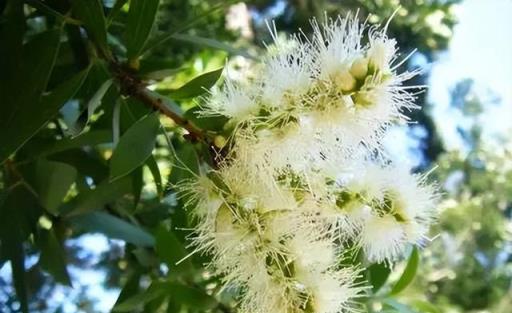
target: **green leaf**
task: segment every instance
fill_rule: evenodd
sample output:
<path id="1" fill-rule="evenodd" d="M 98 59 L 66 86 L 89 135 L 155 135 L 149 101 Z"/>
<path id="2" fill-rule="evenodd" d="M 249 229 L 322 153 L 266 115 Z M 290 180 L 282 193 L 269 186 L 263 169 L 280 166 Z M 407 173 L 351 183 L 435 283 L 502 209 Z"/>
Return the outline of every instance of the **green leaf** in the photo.
<path id="1" fill-rule="evenodd" d="M 132 177 L 132 192 L 134 199 L 134 207 L 136 208 L 140 200 L 141 195 L 144 182 L 143 179 L 143 168 L 144 167 L 140 166 L 133 171 L 131 175 Z"/>
<path id="2" fill-rule="evenodd" d="M 112 79 L 108 79 L 102 84 L 93 96 L 89 101 L 87 105 L 88 121 L 97 109 L 101 104 L 104 96 L 109 89 L 112 84 Z"/>
<path id="3" fill-rule="evenodd" d="M 20 77 L 23 81 L 21 85 L 29 90 L 24 90 L 23 99 L 26 100 L 37 101 L 46 87 L 55 63 L 60 46 L 60 40 L 61 30 L 52 30 L 37 35 L 23 47 L 23 57 L 24 67 L 22 68 L 22 72 L 25 77 Z"/>
<path id="4" fill-rule="evenodd" d="M 36 171 L 36 180 L 37 186 L 35 186 L 38 192 L 40 201 L 43 207 L 44 207 L 51 213 L 58 216 L 58 208 L 68 191 L 72 183 L 75 181 L 77 173 L 76 169 L 69 165 L 64 163 L 47 161 L 43 159 L 39 159 L 37 162 Z"/>
<path id="5" fill-rule="evenodd" d="M 165 68 L 152 71 L 147 71 L 141 67 L 139 73 L 142 79 L 147 80 L 154 80 L 159 81 L 165 79 L 165 78 L 173 76 L 183 71 L 183 68 L 173 68 L 165 69 Z"/>
<path id="6" fill-rule="evenodd" d="M 164 194 L 162 179 L 161 175 L 160 170 L 154 156 L 150 156 L 146 162 L 146 164 L 148 167 L 153 177 L 158 195 L 160 198 L 163 197 L 163 192 Z"/>
<path id="7" fill-rule="evenodd" d="M 145 53 L 153 48 L 166 42 L 171 39 L 190 43 L 202 47 L 206 47 L 211 48 L 217 50 L 225 51 L 232 55 L 239 55 L 250 59 L 257 60 L 257 58 L 249 53 L 244 49 L 236 48 L 230 45 L 211 38 L 207 38 L 181 33 L 165 33 L 157 36 L 149 42 L 147 44 L 144 48 L 143 53 Z"/>
<path id="8" fill-rule="evenodd" d="M 82 190 L 78 190 L 79 194 L 80 192 L 90 190 L 84 181 L 84 177 L 89 177 L 93 179 L 93 182 L 101 182 L 108 177 L 109 168 L 108 167 L 104 160 L 97 156 L 95 150 L 89 153 L 84 149 L 73 149 L 54 154 L 48 157 L 48 160 L 65 163 L 70 165 L 76 169 L 79 174 L 76 181 L 77 187 L 82 186 Z"/>
<path id="9" fill-rule="evenodd" d="M 0 46 L 0 67 L 3 71 L 0 71 L 0 80 L 3 82 L 0 85 L 0 99 L 5 100 L 5 96 L 12 92 L 11 86 L 16 86 L 16 84 L 12 79 L 18 70 L 22 56 L 24 35 L 26 28 L 26 22 L 24 12 L 24 3 L 21 1 L 3 1 L 4 6 L 3 11 L 0 16 L 0 40 L 2 43 Z"/>
<path id="10" fill-rule="evenodd" d="M 413 280 L 417 271 L 419 263 L 419 255 L 417 247 L 413 247 L 412 251 L 407 264 L 400 278 L 396 283 L 392 289 L 390 294 L 393 295 L 397 294 L 404 290 Z"/>
<path id="11" fill-rule="evenodd" d="M 10 240 L 2 240 L 2 249 L 7 256 L 11 263 L 12 277 L 14 286 L 16 293 L 17 298 L 21 305 L 22 312 L 27 313 L 29 312 L 28 307 L 27 293 L 26 276 L 24 264 L 25 259 L 25 255 L 23 249 L 23 243 L 16 234 L 11 234 Z M 7 253 L 4 251 L 8 251 Z"/>
<path id="12" fill-rule="evenodd" d="M 114 180 L 124 176 L 143 164 L 151 154 L 154 147 L 157 134 L 160 126 L 159 121 L 158 112 L 155 112 L 144 117 L 131 126 L 121 137 L 118 144 L 113 153 L 110 163 L 111 172 L 110 173 L 110 179 Z"/>
<path id="13" fill-rule="evenodd" d="M 114 104 L 114 108 L 112 114 L 112 131 L 113 143 L 114 147 L 118 145 L 121 129 L 120 124 L 121 108 L 122 102 L 119 98 Z"/>
<path id="14" fill-rule="evenodd" d="M 211 38 L 207 38 L 186 34 L 174 34 L 171 39 L 188 42 L 197 45 L 204 47 L 207 47 L 228 52 L 229 54 L 236 55 L 244 56 L 244 57 L 252 59 L 256 59 L 256 58 L 243 49 L 238 49 L 230 45 Z"/>
<path id="15" fill-rule="evenodd" d="M 94 210 L 97 210 L 101 208 L 106 204 L 113 202 L 124 195 L 132 191 L 132 185 L 131 178 L 130 176 L 111 182 L 107 180 L 103 181 L 95 188 L 81 193 L 75 198 L 73 202 L 67 203 L 67 206 L 61 211 L 69 216 L 80 214 Z"/>
<path id="16" fill-rule="evenodd" d="M 20 184 L 8 191 L 4 190 L 0 197 L 4 200 L 0 202 L 0 240 L 2 244 L 0 246 L 0 254 L 5 258 L 10 260 L 12 271 L 13 282 L 16 295 L 21 307 L 21 312 L 28 313 L 28 308 L 26 276 L 24 263 L 25 255 L 23 245 L 23 241 L 31 234 L 40 215 L 40 211 L 36 198 L 33 193 L 29 192 L 24 185 Z"/>
<path id="17" fill-rule="evenodd" d="M 52 16 L 56 18 L 62 22 L 77 25 L 81 25 L 80 21 L 78 21 L 62 14 L 40 0 L 27 0 L 26 2 L 30 5 L 44 13 L 48 15 Z"/>
<path id="18" fill-rule="evenodd" d="M 139 287 L 141 276 L 141 272 L 137 271 L 136 271 L 132 273 L 131 273 L 128 278 L 119 295 L 114 306 L 115 307 L 119 305 L 128 299 L 129 299 L 135 295 L 139 292 Z"/>
<path id="19" fill-rule="evenodd" d="M 215 308 L 219 303 L 211 296 L 207 294 L 203 290 L 174 282 L 154 282 L 147 290 L 140 294 L 136 295 L 129 299 L 114 307 L 113 311 L 118 312 L 131 312 L 145 304 L 157 299 L 162 296 L 167 295 L 177 303 L 185 304 L 187 306 L 201 312 Z"/>
<path id="20" fill-rule="evenodd" d="M 27 105 L 20 104 L 21 109 L 14 114 L 9 122 L 0 124 L 0 142 L 3 142 L 0 146 L 0 162 L 3 162 L 10 154 L 14 152 L 33 136 L 51 119 L 57 114 L 60 108 L 68 99 L 72 98 L 83 82 L 86 75 L 86 70 L 76 75 L 71 79 L 60 85 L 49 94 L 42 97 L 40 101 Z"/>
<path id="21" fill-rule="evenodd" d="M 209 295 L 203 290 L 197 288 L 191 287 L 176 283 L 172 282 L 164 284 L 170 295 L 172 299 L 179 303 L 185 304 L 187 306 L 196 310 L 203 311 L 209 310 L 215 308 L 218 304 L 215 298 Z"/>
<path id="22" fill-rule="evenodd" d="M 410 305 L 420 312 L 425 313 L 442 313 L 441 310 L 431 303 L 423 300 L 413 300 L 409 302 Z"/>
<path id="23" fill-rule="evenodd" d="M 200 95 L 204 93 L 214 85 L 222 74 L 223 68 L 219 69 L 205 73 L 196 77 L 179 88 L 178 89 L 162 90 L 160 92 L 174 99 L 183 99 L 195 97 Z"/>
<path id="24" fill-rule="evenodd" d="M 189 258 L 184 259 L 187 255 L 187 251 L 183 245 L 174 234 L 173 232 L 167 230 L 163 227 L 159 227 L 155 235 L 156 239 L 155 246 L 156 252 L 159 257 L 161 261 L 165 262 L 169 267 L 171 272 L 179 273 L 179 269 L 188 269 L 192 268 L 192 264 Z"/>
<path id="25" fill-rule="evenodd" d="M 221 132 L 224 128 L 225 124 L 229 121 L 229 118 L 222 116 L 198 116 L 197 112 L 201 110 L 201 107 L 196 106 L 185 112 L 184 117 L 195 125 L 204 130 Z"/>
<path id="26" fill-rule="evenodd" d="M 122 9 L 124 5 L 129 1 L 127 0 L 117 0 L 109 13 L 109 14 L 106 21 L 107 27 L 109 26 Z"/>
<path id="27" fill-rule="evenodd" d="M 53 229 L 49 230 L 43 230 L 40 235 L 39 244 L 41 255 L 39 261 L 40 266 L 53 276 L 56 281 L 66 285 L 71 286 L 70 278 L 66 267 L 65 252 L 61 244 L 57 238 L 55 234 Z"/>
<path id="28" fill-rule="evenodd" d="M 185 145 L 179 148 L 176 152 L 174 163 L 169 177 L 169 182 L 172 184 L 176 184 L 184 179 L 190 178 L 195 173 L 199 173 L 199 160 L 196 151 L 192 145 Z"/>
<path id="29" fill-rule="evenodd" d="M 155 242 L 154 237 L 144 230 L 137 226 L 112 215 L 102 212 L 92 212 L 90 213 L 80 215 L 70 218 L 70 223 L 74 229 L 94 233 L 101 233 L 110 238 L 120 239 L 138 246 L 153 246 Z"/>
<path id="30" fill-rule="evenodd" d="M 146 90 L 147 94 L 154 98 L 155 100 L 160 101 L 162 105 L 163 105 L 169 110 L 175 113 L 175 114 L 182 115 L 183 113 L 182 108 L 174 101 L 168 97 L 162 95 L 154 91 L 148 90 Z"/>
<path id="31" fill-rule="evenodd" d="M 71 149 L 80 148 L 84 146 L 94 146 L 99 144 L 108 143 L 112 142 L 112 132 L 109 130 L 93 130 L 81 134 L 73 138 L 66 138 L 55 142 L 50 145 L 42 150 L 40 156 L 45 156 L 56 153 Z"/>
<path id="32" fill-rule="evenodd" d="M 89 37 L 101 50 L 106 55 L 110 55 L 107 44 L 107 39 L 106 22 L 101 1 L 99 0 L 71 0 L 72 9 L 75 16 L 77 16 L 84 24 Z"/>
<path id="33" fill-rule="evenodd" d="M 413 310 L 413 309 L 406 305 L 398 302 L 396 300 L 389 298 L 383 300 L 383 303 L 386 305 L 383 307 L 390 307 L 396 310 L 397 312 L 402 313 L 417 313 L 417 312 Z M 384 312 L 389 312 L 388 310 L 384 310 Z"/>
<path id="34" fill-rule="evenodd" d="M 126 36 L 127 57 L 130 60 L 136 59 L 140 54 L 144 46 L 147 41 L 154 24 L 159 4 L 159 0 L 131 0 L 127 23 Z"/>
<path id="35" fill-rule="evenodd" d="M 63 104 L 59 96 L 70 89 L 70 81 L 65 82 L 54 90 L 51 94 L 41 98 L 41 94 L 45 89 L 54 64 L 59 47 L 60 31 L 50 31 L 35 36 L 32 40 L 23 46 L 23 61 L 20 69 L 10 77 L 6 78 L 6 84 L 10 90 L 2 91 L 2 104 L 0 108 L 0 146 L 0 162 L 4 161 L 9 155 L 13 153 L 29 139 L 51 118 L 57 114 L 58 110 Z M 79 86 L 79 84 L 73 91 L 71 97 Z M 78 83 L 74 79 L 72 83 Z"/>
<path id="36" fill-rule="evenodd" d="M 116 305 L 113 309 L 114 312 L 131 312 L 145 304 L 165 294 L 165 290 L 161 286 L 159 283 L 153 283 L 149 288 L 142 293 L 136 295 Z"/>
<path id="37" fill-rule="evenodd" d="M 378 263 L 368 266 L 369 280 L 372 286 L 372 290 L 375 294 L 385 283 L 390 274 L 391 271 L 389 267 L 384 264 Z"/>

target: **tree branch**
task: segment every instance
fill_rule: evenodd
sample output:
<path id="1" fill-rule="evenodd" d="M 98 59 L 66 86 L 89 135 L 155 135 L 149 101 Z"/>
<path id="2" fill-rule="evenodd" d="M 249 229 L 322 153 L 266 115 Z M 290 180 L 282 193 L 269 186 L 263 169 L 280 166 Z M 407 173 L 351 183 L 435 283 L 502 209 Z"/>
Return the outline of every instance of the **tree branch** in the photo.
<path id="1" fill-rule="evenodd" d="M 166 104 L 166 99 L 160 95 L 156 95 L 145 86 L 144 82 L 137 77 L 130 69 L 126 68 L 114 61 L 111 61 L 110 67 L 120 86 L 122 94 L 126 96 L 130 96 L 138 100 L 146 105 L 159 111 L 174 121 L 178 125 L 186 130 L 189 133 L 185 137 L 190 140 L 195 142 L 200 141 L 205 143 L 209 146 L 212 146 L 213 140 L 208 134 L 184 117 L 178 109 Z"/>

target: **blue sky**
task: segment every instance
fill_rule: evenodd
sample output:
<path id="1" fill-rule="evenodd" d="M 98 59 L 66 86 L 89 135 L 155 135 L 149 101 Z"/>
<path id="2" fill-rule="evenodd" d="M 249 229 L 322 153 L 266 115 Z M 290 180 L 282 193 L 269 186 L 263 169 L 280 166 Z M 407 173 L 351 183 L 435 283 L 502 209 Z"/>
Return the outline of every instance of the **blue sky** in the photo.
<path id="1" fill-rule="evenodd" d="M 511 132 L 512 107 L 512 20 L 510 15 L 512 11 L 512 0 L 466 0 L 454 10 L 460 22 L 456 26 L 448 51 L 440 55 L 438 60 L 432 65 L 429 87 L 429 98 L 434 107 L 434 116 L 449 148 L 461 148 L 461 142 L 455 134 L 453 123 L 460 117 L 449 108 L 449 90 L 459 81 L 465 78 L 470 78 L 475 80 L 479 92 L 483 94 L 491 92 L 501 98 L 501 104 L 497 106 L 487 107 L 488 112 L 483 119 L 483 126 L 489 136 Z"/>
<path id="2" fill-rule="evenodd" d="M 432 64 L 424 65 L 430 75 L 428 85 L 428 102 L 431 107 L 437 127 L 447 149 L 465 151 L 463 140 L 457 132 L 457 126 L 462 125 L 466 122 L 460 111 L 450 106 L 450 91 L 456 84 L 464 79 L 469 78 L 474 80 L 477 94 L 485 100 L 491 94 L 501 99 L 499 105 L 485 105 L 485 114 L 481 117 L 485 138 L 490 139 L 506 135 L 512 138 L 512 19 L 510 15 L 512 11 L 512 0 L 467 0 L 456 6 L 454 12 L 457 16 L 458 22 L 454 29 L 448 50 L 438 54 Z M 407 134 L 408 127 L 396 127 L 391 129 L 385 140 L 385 145 L 394 159 L 401 163 L 410 163 L 412 167 L 421 163 L 421 155 L 416 148 L 420 142 Z"/>

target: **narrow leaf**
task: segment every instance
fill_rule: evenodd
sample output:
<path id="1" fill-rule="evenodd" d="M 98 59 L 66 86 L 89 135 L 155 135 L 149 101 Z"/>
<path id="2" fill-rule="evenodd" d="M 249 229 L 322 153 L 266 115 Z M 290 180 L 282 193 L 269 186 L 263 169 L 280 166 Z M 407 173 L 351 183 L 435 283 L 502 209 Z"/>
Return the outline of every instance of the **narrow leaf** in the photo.
<path id="1" fill-rule="evenodd" d="M 10 261 L 12 272 L 13 284 L 17 299 L 20 303 L 22 313 L 28 313 L 28 299 L 25 266 L 25 255 L 23 245 L 24 240 L 31 234 L 40 215 L 40 210 L 37 204 L 37 200 L 33 193 L 29 192 L 23 185 L 19 185 L 8 191 L 4 190 L 0 196 L 3 201 L 0 201 L 0 240 L 1 242 L 0 249 L 2 257 Z"/>
<path id="2" fill-rule="evenodd" d="M 368 269 L 369 276 L 369 280 L 372 286 L 372 290 L 374 294 L 375 293 L 384 285 L 387 280 L 389 276 L 391 271 L 389 267 L 384 264 L 376 263 L 377 264 L 372 264 Z"/>
<path id="3" fill-rule="evenodd" d="M 417 271 L 419 263 L 419 255 L 417 247 L 414 247 L 412 251 L 405 269 L 400 278 L 391 290 L 391 294 L 394 295 L 399 293 L 405 289 L 413 280 Z"/>
<path id="4" fill-rule="evenodd" d="M 23 245 L 22 241 L 17 238 L 11 238 L 14 239 L 10 242 L 1 241 L 3 245 L 3 250 L 8 250 L 8 258 L 11 262 L 12 276 L 17 298 L 21 305 L 21 311 L 25 313 L 29 313 L 28 306 L 27 291 L 26 280 L 26 276 L 24 264 L 25 260 L 25 255 L 23 249 Z M 12 237 L 18 237 L 13 234 Z"/>
<path id="5" fill-rule="evenodd" d="M 243 49 L 239 49 L 234 47 L 230 45 L 211 38 L 207 38 L 186 34 L 175 34 L 171 37 L 176 40 L 188 42 L 194 44 L 205 47 L 207 47 L 228 52 L 229 54 L 236 55 L 244 56 L 244 57 L 252 59 L 256 59 L 256 58 Z"/>
<path id="6" fill-rule="evenodd" d="M 175 184 L 183 180 L 191 177 L 194 173 L 198 173 L 199 169 L 199 163 L 197 154 L 193 146 L 189 145 L 184 145 L 178 150 L 176 152 L 174 163 L 169 177 L 169 181 L 171 184 Z"/>
<path id="7" fill-rule="evenodd" d="M 425 313 L 442 313 L 441 310 L 431 303 L 423 300 L 413 300 L 409 302 L 411 306 L 420 312 Z"/>
<path id="8" fill-rule="evenodd" d="M 110 175 L 111 180 L 114 180 L 128 174 L 136 168 L 143 164 L 151 154 L 155 144 L 156 137 L 158 133 L 159 125 L 158 113 L 156 112 L 144 117 L 131 126 L 121 137 L 118 144 L 115 149 L 112 156 L 110 166 L 111 170 Z"/>
<path id="9" fill-rule="evenodd" d="M 19 69 L 12 73 L 5 80 L 6 90 L 2 92 L 2 104 L 0 107 L 0 143 L 0 162 L 3 162 L 10 154 L 14 152 L 42 127 L 49 117 L 48 114 L 52 116 L 57 113 L 52 108 L 48 108 L 40 104 L 40 98 L 42 93 L 46 88 L 47 83 L 54 65 L 60 42 L 60 31 L 50 31 L 36 35 L 33 39 L 23 46 L 23 61 Z"/>
<path id="10" fill-rule="evenodd" d="M 190 121 L 195 125 L 204 130 L 222 132 L 226 123 L 229 121 L 229 118 L 222 116 L 200 116 L 196 113 L 202 109 L 198 106 L 196 106 L 186 111 L 184 115 L 186 119 Z"/>
<path id="11" fill-rule="evenodd" d="M 177 89 L 171 90 L 163 90 L 160 92 L 175 99 L 183 99 L 195 97 L 204 93 L 214 85 L 217 81 L 222 73 L 223 68 L 222 68 L 209 72 L 208 72 L 198 76 Z"/>
<path id="12" fill-rule="evenodd" d="M 114 5 L 109 13 L 106 22 L 108 28 L 112 22 L 122 9 L 124 5 L 129 1 L 127 0 L 116 0 L 115 4 Z"/>
<path id="13" fill-rule="evenodd" d="M 136 208 L 140 200 L 141 195 L 144 182 L 143 177 L 143 168 L 144 167 L 140 166 L 133 171 L 131 175 L 132 177 L 132 192 L 134 199 L 134 207 Z"/>
<path id="14" fill-rule="evenodd" d="M 44 155 L 46 155 L 70 149 L 79 148 L 85 146 L 94 146 L 100 144 L 112 142 L 112 133 L 108 130 L 94 130 L 87 132 L 73 138 L 69 138 L 58 141 L 44 152 Z"/>
<path id="15" fill-rule="evenodd" d="M 155 20 L 159 4 L 159 0 L 131 0 L 128 16 L 126 37 L 127 41 L 126 45 L 127 49 L 127 56 L 129 60 L 136 59 L 140 54 L 144 46 L 147 41 Z"/>
<path id="16" fill-rule="evenodd" d="M 37 9 L 46 14 L 54 17 L 63 22 L 76 25 L 80 25 L 80 21 L 78 21 L 62 14 L 51 7 L 40 0 L 28 0 L 27 3 Z"/>
<path id="17" fill-rule="evenodd" d="M 389 298 L 388 298 L 383 301 L 385 305 L 384 307 L 390 307 L 396 310 L 397 312 L 402 313 L 417 313 L 417 312 L 413 310 L 413 309 L 406 305 L 398 302 L 396 300 Z M 386 312 L 390 312 L 387 310 L 383 311 Z"/>
<path id="18" fill-rule="evenodd" d="M 53 229 L 46 231 L 45 229 L 41 234 L 40 243 L 40 247 L 41 255 L 39 261 L 40 266 L 52 275 L 56 281 L 66 285 L 71 286 L 70 278 L 66 267 L 65 252 L 61 244 L 57 238 L 55 234 Z"/>
<path id="19" fill-rule="evenodd" d="M 101 49 L 103 53 L 108 55 L 106 23 L 105 16 L 104 16 L 102 3 L 98 0 L 71 0 L 73 13 L 84 23 L 89 38 Z"/>
<path id="20" fill-rule="evenodd" d="M 79 197 L 82 192 L 89 190 L 83 179 L 85 177 L 89 177 L 93 179 L 93 182 L 101 182 L 108 178 L 108 173 L 109 169 L 103 160 L 97 157 L 94 153 L 90 154 L 84 149 L 72 149 L 54 154 L 48 157 L 48 160 L 65 163 L 75 168 L 79 174 L 77 174 L 77 187 L 83 187 L 79 190 Z M 60 208 L 58 212 L 62 212 Z M 66 203 L 63 204 L 65 207 Z"/>
<path id="21" fill-rule="evenodd" d="M 69 165 L 64 163 L 47 161 L 43 159 L 37 160 L 36 173 L 36 188 L 38 192 L 41 205 L 47 209 L 51 213 L 58 216 L 58 208 L 73 182 L 75 181 L 77 173 L 76 169 Z"/>
<path id="22" fill-rule="evenodd" d="M 184 259 L 187 255 L 187 251 L 181 242 L 176 237 L 173 232 L 167 230 L 163 227 L 159 227 L 156 233 L 156 239 L 155 248 L 158 255 L 161 261 L 165 262 L 170 268 L 171 272 L 175 271 L 179 268 L 183 270 L 184 269 L 190 269 L 192 266 L 190 259 Z"/>
<path id="23" fill-rule="evenodd" d="M 114 106 L 112 117 L 112 130 L 113 146 L 116 147 L 119 141 L 120 133 L 120 117 L 121 101 L 117 100 Z"/>
<path id="24" fill-rule="evenodd" d="M 19 103 L 20 107 L 11 117 L 10 121 L 6 123 L 0 123 L 0 142 L 3 142 L 0 146 L 0 162 L 1 162 L 25 143 L 29 139 L 39 131 L 48 121 L 56 116 L 59 110 L 64 104 L 68 100 L 73 97 L 82 84 L 88 71 L 84 71 L 77 74 L 69 80 L 60 85 L 47 95 L 43 96 L 40 101 L 26 104 Z"/>
<path id="25" fill-rule="evenodd" d="M 136 295 L 116 305 L 113 309 L 114 312 L 132 312 L 139 307 L 159 297 L 164 294 L 165 294 L 165 290 L 159 285 L 161 284 L 153 283 L 147 290 L 142 293 Z"/>
<path id="26" fill-rule="evenodd" d="M 112 80 L 108 79 L 103 83 L 90 100 L 87 105 L 88 119 L 88 121 L 99 106 L 100 106 L 102 102 L 101 102 L 104 96 L 112 84 Z"/>
<path id="27" fill-rule="evenodd" d="M 139 286 L 141 277 L 141 273 L 138 271 L 134 271 L 134 272 L 130 274 L 118 297 L 114 306 L 115 308 L 118 304 L 119 305 L 129 299 L 135 295 L 139 292 Z"/>
<path id="28" fill-rule="evenodd" d="M 251 59 L 256 60 L 257 58 L 249 53 L 243 49 L 236 48 L 230 45 L 211 38 L 206 38 L 187 34 L 181 33 L 177 34 L 176 33 L 172 34 L 162 34 L 157 37 L 147 44 L 143 52 L 150 50 L 159 45 L 171 39 L 186 42 L 202 47 L 206 47 L 211 48 L 217 50 L 225 51 L 232 55 L 239 55 Z"/>
<path id="29" fill-rule="evenodd" d="M 159 197 L 163 197 L 163 186 L 161 174 L 157 163 L 154 157 L 155 156 L 150 156 L 146 162 L 146 164 L 148 167 L 153 177 L 158 195 Z"/>
<path id="30" fill-rule="evenodd" d="M 126 177 L 112 182 L 106 180 L 101 183 L 95 188 L 81 193 L 75 198 L 73 202 L 67 204 L 62 213 L 65 213 L 69 216 L 81 214 L 91 211 L 100 209 L 106 204 L 113 202 L 131 191 L 132 182 L 130 177 Z"/>
<path id="31" fill-rule="evenodd" d="M 204 311 L 212 309 L 216 307 L 218 303 L 213 297 L 209 295 L 203 290 L 196 288 L 176 283 L 167 283 L 165 285 L 172 299 L 176 301 L 184 304 L 199 311 Z"/>
<path id="32" fill-rule="evenodd" d="M 152 235 L 137 226 L 112 215 L 102 212 L 93 212 L 81 215 L 70 218 L 70 223 L 74 229 L 94 233 L 101 233 L 110 238 L 120 239 L 138 246 L 153 246 L 155 241 Z"/>

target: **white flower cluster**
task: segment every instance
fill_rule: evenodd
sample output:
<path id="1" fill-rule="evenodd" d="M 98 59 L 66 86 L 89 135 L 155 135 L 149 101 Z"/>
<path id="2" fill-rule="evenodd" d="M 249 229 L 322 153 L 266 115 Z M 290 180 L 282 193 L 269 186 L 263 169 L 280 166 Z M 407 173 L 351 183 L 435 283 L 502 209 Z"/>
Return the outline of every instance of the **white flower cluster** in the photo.
<path id="1" fill-rule="evenodd" d="M 408 245 L 421 245 L 435 214 L 435 189 L 427 184 L 423 176 L 414 175 L 384 157 L 379 142 L 389 124 L 406 120 L 402 110 L 415 109 L 414 97 L 401 83 L 416 73 L 397 73 L 395 40 L 387 38 L 385 30 L 374 28 L 368 29 L 353 16 L 332 21 L 320 26 L 315 21 L 313 37 L 295 36 L 283 44 L 276 40 L 255 79 L 244 85 L 227 79 L 223 90 L 213 95 L 202 109 L 201 115 L 222 115 L 228 117 L 233 128 L 231 152 L 218 169 L 205 170 L 200 176 L 180 185 L 181 194 L 197 217 L 198 225 L 193 241 L 199 252 L 212 254 L 211 269 L 223 276 L 227 287 L 239 288 L 241 296 L 240 311 L 246 313 L 329 313 L 358 311 L 357 300 L 367 288 L 361 276 L 362 266 L 347 265 L 347 255 L 361 252 L 368 262 L 392 262 L 401 256 Z M 367 44 L 363 43 L 364 34 L 368 34 Z"/>

